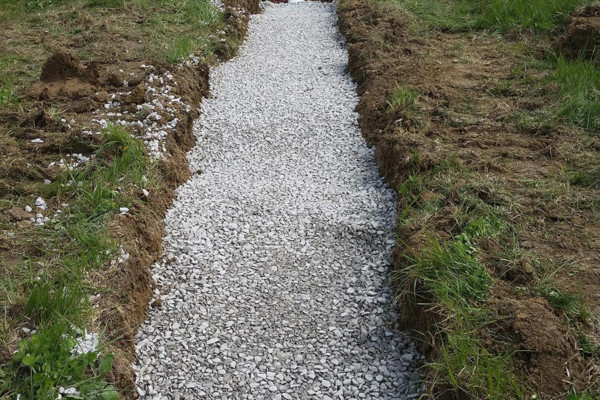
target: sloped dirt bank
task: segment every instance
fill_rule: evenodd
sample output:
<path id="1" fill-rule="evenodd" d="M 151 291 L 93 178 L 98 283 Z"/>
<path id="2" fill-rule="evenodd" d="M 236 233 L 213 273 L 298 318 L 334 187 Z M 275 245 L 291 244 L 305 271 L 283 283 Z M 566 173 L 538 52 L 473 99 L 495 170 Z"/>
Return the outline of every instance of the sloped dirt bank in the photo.
<path id="1" fill-rule="evenodd" d="M 597 157 L 598 141 L 571 126 L 531 126 L 515 118 L 522 109 L 535 112 L 547 106 L 554 88 L 542 80 L 546 75 L 529 77 L 533 83 L 524 84 L 514 75 L 519 65 L 508 44 L 492 36 L 419 30 L 417 17 L 390 4 L 360 0 L 345 0 L 339 5 L 340 27 L 347 40 L 350 59 L 349 70 L 358 84 L 360 123 L 366 139 L 376 146 L 377 162 L 399 196 L 399 244 L 396 251 L 396 276 L 404 326 L 411 330 L 434 365 L 426 369 L 431 396 L 446 398 L 518 398 L 534 394 L 543 399 L 563 398 L 568 391 L 594 391 L 599 387 L 596 354 L 585 343 L 598 343 L 598 282 L 599 237 L 596 212 L 588 206 L 598 194 L 597 187 L 572 185 L 564 192 L 557 174 L 566 164 L 585 165 L 583 159 Z M 568 297 L 587 311 L 567 310 L 556 300 Z M 486 360 L 500 367 L 495 373 L 485 366 Z M 480 376 L 480 370 L 493 375 L 490 381 Z M 478 275 L 478 279 L 463 274 L 466 269 Z M 451 293 L 467 299 L 458 301 Z M 448 265 L 458 265 L 452 272 Z"/>

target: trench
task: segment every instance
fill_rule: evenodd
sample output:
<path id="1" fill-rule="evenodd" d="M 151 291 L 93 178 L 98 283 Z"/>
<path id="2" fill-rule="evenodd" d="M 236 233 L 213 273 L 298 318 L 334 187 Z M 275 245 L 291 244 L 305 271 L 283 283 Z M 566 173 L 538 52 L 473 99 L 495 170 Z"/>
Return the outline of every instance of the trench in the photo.
<path id="1" fill-rule="evenodd" d="M 420 388 L 416 365 L 420 358 L 412 341 L 399 330 L 388 273 L 395 241 L 396 198 L 375 165 L 374 150 L 365 144 L 357 123 L 355 86 L 345 71 L 349 59 L 338 29 L 334 4 L 303 3 L 266 5 L 264 12 L 252 18 L 247 38 L 238 56 L 211 71 L 211 98 L 204 101 L 195 128 L 197 144 L 188 154 L 191 170 L 197 173 L 176 191 L 177 198 L 166 217 L 165 256 L 152 270 L 157 286 L 154 296 L 163 305 L 150 308 L 149 316 L 136 337 L 138 394 L 151 399 L 401 399 L 418 397 Z"/>

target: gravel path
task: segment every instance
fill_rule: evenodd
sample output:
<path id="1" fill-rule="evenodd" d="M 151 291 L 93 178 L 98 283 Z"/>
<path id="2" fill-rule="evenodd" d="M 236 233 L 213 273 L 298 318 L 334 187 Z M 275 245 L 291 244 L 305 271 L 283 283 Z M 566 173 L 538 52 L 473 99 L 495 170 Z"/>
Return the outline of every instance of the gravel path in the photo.
<path id="1" fill-rule="evenodd" d="M 267 5 L 264 13 L 253 17 L 248 37 L 238 57 L 213 70 L 211 81 L 213 98 L 204 102 L 196 130 L 198 144 L 189 154 L 192 170 L 203 170 L 178 190 L 178 198 L 168 215 L 165 262 L 155 266 L 154 273 L 163 307 L 150 310 L 150 318 L 138 332 L 138 392 L 151 399 L 403 399 L 417 397 L 415 365 L 418 357 L 413 343 L 395 329 L 387 272 L 394 244 L 395 196 L 378 173 L 372 149 L 366 147 L 357 124 L 355 87 L 344 71 L 348 56 L 337 29 L 333 4 L 301 3 L 291 5 Z"/>

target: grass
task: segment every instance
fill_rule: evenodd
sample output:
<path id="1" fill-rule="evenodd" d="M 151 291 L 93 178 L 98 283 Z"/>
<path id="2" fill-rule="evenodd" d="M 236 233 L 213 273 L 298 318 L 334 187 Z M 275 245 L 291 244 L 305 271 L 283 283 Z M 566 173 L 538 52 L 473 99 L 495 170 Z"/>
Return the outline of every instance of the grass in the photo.
<path id="1" fill-rule="evenodd" d="M 424 23 L 426 28 L 453 31 L 494 30 L 502 33 L 528 31 L 543 34 L 549 34 L 560 28 L 573 10 L 582 5 L 589 4 L 589 0 L 392 0 L 400 7 L 409 10 L 420 17 L 419 26 Z M 553 105 L 540 110 L 520 112 L 517 116 L 517 124 L 522 130 L 545 134 L 552 133 L 556 124 L 555 115 L 569 123 L 581 127 L 592 134 L 600 131 L 600 72 L 596 61 L 578 60 L 570 60 L 561 55 L 554 57 L 545 65 L 550 71 L 550 80 L 557 84 L 558 89 L 553 95 Z M 396 87 L 391 97 L 398 96 L 397 100 L 393 100 L 397 107 L 410 106 L 416 94 L 406 87 Z M 494 90 L 507 90 L 507 88 L 498 87 Z"/>
<path id="2" fill-rule="evenodd" d="M 552 78 L 559 86 L 560 104 L 558 110 L 558 115 L 564 118 L 568 121 L 585 129 L 590 132 L 597 133 L 600 128 L 600 71 L 595 63 L 582 60 L 568 60 L 561 56 L 556 60 Z"/>
<path id="3" fill-rule="evenodd" d="M 387 96 L 387 103 L 389 108 L 391 112 L 404 111 L 410 111 L 415 109 L 415 104 L 421 94 L 405 85 L 399 85 L 397 84 L 391 93 Z"/>
<path id="4" fill-rule="evenodd" d="M 41 65 L 54 51 L 67 47 L 74 55 L 83 60 L 103 60 L 109 55 L 111 62 L 138 60 L 142 62 L 181 62 L 192 53 L 209 60 L 214 60 L 220 46 L 236 47 L 235 41 L 223 38 L 225 23 L 222 12 L 208 0 L 182 0 L 178 1 L 162 0 L 0 0 L 0 21 L 6 33 L 4 45 L 0 51 L 0 108 L 15 106 L 19 101 L 21 93 L 38 79 Z M 114 34 L 120 38 L 120 51 L 116 52 L 113 45 Z M 77 46 L 67 46 L 64 41 L 77 43 Z M 41 39 L 45 46 L 39 45 Z"/>
<path id="5" fill-rule="evenodd" d="M 449 197 L 457 200 L 458 208 L 452 219 L 456 225 L 450 229 L 454 233 L 448 240 L 433 236 L 416 251 L 409 248 L 403 267 L 395 273 L 394 279 L 399 289 L 399 300 L 406 308 L 422 306 L 434 309 L 439 316 L 438 327 L 444 337 L 436 352 L 439 356 L 427 365 L 434 377 L 431 385 L 479 398 L 507 399 L 523 398 L 525 386 L 515 372 L 512 362 L 512 351 L 495 353 L 487 349 L 477 337 L 477 333 L 499 321 L 496 312 L 485 303 L 494 280 L 491 274 L 479 258 L 479 242 L 483 240 L 489 241 L 503 235 L 511 237 L 511 227 L 504 221 L 500 210 L 485 203 L 475 195 L 481 189 L 476 183 L 457 186 L 457 182 L 468 181 L 468 171 L 451 157 L 444 162 L 428 172 L 409 176 L 398 190 L 405 206 L 399 214 L 399 225 L 416 224 L 418 229 L 420 221 L 426 221 L 438 212 Z M 429 201 L 422 198 L 425 192 L 442 194 L 438 199 Z"/>
<path id="6" fill-rule="evenodd" d="M 440 362 L 428 364 L 437 373 L 438 381 L 434 384 L 444 384 L 456 389 L 460 388 L 476 398 L 497 399 L 519 399 L 526 398 L 523 385 L 515 374 L 512 362 L 512 353 L 495 354 L 487 350 L 474 335 L 473 332 L 452 331 L 447 334 L 446 341 L 442 344 Z"/>
<path id="7" fill-rule="evenodd" d="M 37 329 L 35 334 L 20 341 L 18 352 L 0 369 L 0 398 L 13 398 L 19 393 L 21 399 L 56 399 L 58 387 L 75 388 L 84 399 L 116 399 L 119 395 L 107 384 L 104 376 L 110 369 L 113 356 L 100 350 L 78 355 L 71 351 L 80 333 L 87 328 L 93 313 L 88 298 L 95 290 L 87 281 L 88 274 L 100 268 L 120 251 L 108 233 L 107 224 L 121 207 L 133 208 L 138 201 L 137 195 L 141 188 L 155 188 L 152 178 L 157 172 L 146 155 L 143 143 L 132 137 L 123 127 L 111 126 L 104 132 L 104 141 L 96 150 L 94 159 L 83 169 L 66 171 L 56 182 L 48 187 L 58 202 L 65 202 L 71 205 L 36 232 L 43 238 L 40 255 L 15 266 L 2 265 L 8 272 L 0 282 L 0 299 L 6 315 L 2 329 L 6 347 L 10 331 L 24 324 Z"/>
<path id="8" fill-rule="evenodd" d="M 483 398 L 504 399 L 523 398 L 524 386 L 515 373 L 512 363 L 512 352 L 494 353 L 486 349 L 477 337 L 477 332 L 486 327 L 495 323 L 497 318 L 492 310 L 485 305 L 488 292 L 492 284 L 492 277 L 485 267 L 478 261 L 476 239 L 491 236 L 493 228 L 489 221 L 482 219 L 476 219 L 460 234 L 447 243 L 442 244 L 437 240 L 432 240 L 417 254 L 413 256 L 407 267 L 397 274 L 396 278 L 404 292 L 403 301 L 411 303 L 425 302 L 434 307 L 443 315 L 443 334 L 445 338 L 441 345 L 436 361 L 427 365 L 435 372 L 433 386 L 439 385 L 455 391 L 469 394 L 473 398 Z M 420 301 L 417 292 L 423 297 Z"/>
<path id="9" fill-rule="evenodd" d="M 463 0 L 472 4 L 477 17 L 477 26 L 484 28 L 491 28 L 503 31 L 518 30 L 532 30 L 540 32 L 547 32 L 552 30 L 558 25 L 564 23 L 571 12 L 580 5 L 586 4 L 592 2 L 589 0 Z"/>
<path id="10" fill-rule="evenodd" d="M 218 33 L 224 29 L 224 22 L 222 14 L 209 0 L 187 0 L 176 2 L 165 0 L 152 1 L 148 0 L 125 0 L 127 5 L 138 9 L 147 15 L 142 27 L 151 40 L 148 46 L 148 50 L 153 57 L 171 62 L 180 62 L 190 54 L 195 53 L 208 58 L 214 57 L 219 44 L 219 37 Z"/>
<path id="11" fill-rule="evenodd" d="M 528 30 L 543 33 L 550 32 L 565 21 L 570 13 L 579 6 L 593 2 L 590 0 L 392 0 L 398 5 L 414 13 L 429 27 L 451 31 L 466 31 L 474 29 L 488 29 L 501 32 L 517 31 L 519 32 Z"/>
<path id="12" fill-rule="evenodd" d="M 186 36 L 182 36 L 174 39 L 171 45 L 167 48 L 165 57 L 168 62 L 175 63 L 180 62 L 186 58 L 189 55 L 193 53 L 194 47 L 192 40 Z"/>

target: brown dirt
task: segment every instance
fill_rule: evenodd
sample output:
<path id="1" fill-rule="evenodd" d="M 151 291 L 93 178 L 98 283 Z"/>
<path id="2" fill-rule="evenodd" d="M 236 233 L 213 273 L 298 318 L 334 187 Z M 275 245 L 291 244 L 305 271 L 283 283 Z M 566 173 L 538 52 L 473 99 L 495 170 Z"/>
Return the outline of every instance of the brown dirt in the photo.
<path id="1" fill-rule="evenodd" d="M 598 54 L 598 47 L 600 43 L 600 3 L 596 3 L 584 7 L 572 13 L 568 21 L 566 31 L 558 40 L 558 47 L 561 52 L 575 58 L 580 56 L 590 59 L 594 59 Z"/>
<path id="2" fill-rule="evenodd" d="M 27 256 L 41 256 L 40 249 L 44 248 L 45 239 L 39 236 L 29 219 L 33 214 L 25 212 L 19 203 L 24 199 L 31 205 L 37 195 L 43 191 L 43 179 L 55 180 L 61 169 L 50 165 L 70 153 L 92 154 L 95 137 L 83 133 L 86 127 L 93 126 L 92 119 L 98 117 L 91 112 L 101 109 L 113 94 L 122 102 L 122 109 L 113 112 L 136 111 L 135 106 L 145 101 L 146 89 L 140 84 L 150 72 L 159 74 L 171 67 L 154 59 L 125 59 L 107 53 L 97 61 L 83 63 L 69 52 L 69 48 L 78 46 L 80 51 L 83 44 L 63 42 L 61 50 L 49 57 L 41 67 L 40 80 L 26 91 L 31 99 L 27 109 L 0 110 L 0 196 L 3 201 L 0 206 L 0 274 L 7 273 L 11 265 L 17 265 Z M 145 319 L 147 307 L 151 300 L 153 284 L 149 269 L 162 254 L 163 219 L 173 199 L 173 190 L 191 176 L 185 155 L 195 142 L 192 130 L 193 121 L 198 117 L 198 111 L 193 107 L 189 113 L 180 107 L 173 115 L 181 120 L 175 133 L 167 139 L 167 154 L 160 166 L 160 173 L 164 177 L 160 191 L 151 191 L 148 201 L 125 215 L 117 215 L 110 223 L 110 233 L 131 257 L 125 263 L 109 266 L 88 278 L 103 294 L 94 306 L 97 311 L 95 325 L 114 341 L 109 350 L 114 352 L 116 356 L 111 378 L 116 387 L 125 391 L 126 397 L 135 398 L 134 374 L 130 366 L 135 360 L 134 336 L 140 323 Z M 209 93 L 208 64 L 172 70 L 178 86 L 172 90 L 187 104 L 196 105 Z M 242 41 L 246 32 L 250 14 L 258 11 L 258 0 L 225 0 L 228 37 Z M 11 355 L 19 336 L 17 327 L 0 353 L 0 361 Z M 232 56 L 237 48 L 224 41 L 217 54 L 223 60 Z M 112 44 L 106 48 L 119 47 L 121 52 L 128 46 L 136 46 L 136 40 L 120 38 L 118 47 Z M 129 79 L 130 93 L 122 96 L 124 76 Z M 46 200 L 51 211 L 63 207 L 50 198 Z M 140 71 L 140 63 L 153 64 L 156 70 Z M 104 40 L 111 41 L 113 36 L 104 33 Z M 36 138 L 42 138 L 44 143 L 31 143 Z M 43 41 L 44 32 L 39 32 L 39 40 Z M 94 47 L 104 46 L 93 42 Z"/>
<path id="3" fill-rule="evenodd" d="M 600 141 L 572 127 L 557 124 L 552 128 L 519 124 L 517 117 L 521 111 L 535 112 L 548 106 L 554 88 L 544 81 L 546 71 L 535 71 L 526 76 L 533 84 L 520 81 L 519 62 L 511 43 L 485 34 L 437 32 L 415 33 L 415 17 L 388 4 L 363 0 L 346 0 L 339 6 L 340 27 L 348 42 L 350 72 L 358 84 L 360 124 L 367 141 L 376 146 L 376 157 L 381 170 L 395 189 L 411 176 L 423 176 L 448 160 L 455 160 L 466 172 L 454 178 L 450 194 L 441 189 L 422 192 L 418 201 L 441 199 L 442 207 L 431 215 L 400 226 L 399 237 L 404 244 L 396 250 L 396 266 L 398 270 L 434 236 L 443 241 L 460 232 L 466 198 L 461 193 L 468 193 L 489 205 L 503 208 L 516 233 L 519 254 L 507 260 L 506 251 L 511 244 L 498 239 L 483 243 L 479 256 L 495 278 L 489 302 L 501 315 L 502 324 L 480 334 L 490 349 L 511 349 L 519 351 L 515 363 L 518 372 L 524 375 L 529 390 L 544 399 L 560 398 L 572 385 L 580 389 L 598 385 L 598 370 L 593 361 L 582 354 L 576 340 L 576 334 L 563 313 L 535 294 L 535 278 L 543 273 L 542 266 L 574 266 L 560 270 L 553 284 L 562 291 L 583 293 L 591 310 L 600 313 L 600 231 L 596 209 L 591 206 L 600 195 L 598 189 L 565 185 L 565 164 L 588 171 L 590 160 L 598 160 Z M 402 310 L 402 321 L 422 343 L 422 349 L 435 361 L 436 351 L 443 338 L 443 318 L 434 307 L 418 305 L 415 299 L 405 298 Z M 415 111 L 389 112 L 386 99 L 397 84 L 407 85 L 421 93 Z M 598 338 L 599 329 L 596 321 L 583 328 L 590 337 Z M 399 209 L 405 208 L 407 202 L 399 195 Z"/>

